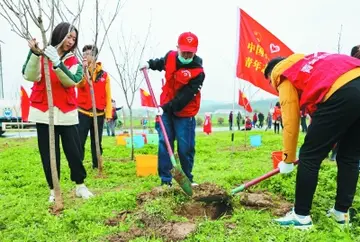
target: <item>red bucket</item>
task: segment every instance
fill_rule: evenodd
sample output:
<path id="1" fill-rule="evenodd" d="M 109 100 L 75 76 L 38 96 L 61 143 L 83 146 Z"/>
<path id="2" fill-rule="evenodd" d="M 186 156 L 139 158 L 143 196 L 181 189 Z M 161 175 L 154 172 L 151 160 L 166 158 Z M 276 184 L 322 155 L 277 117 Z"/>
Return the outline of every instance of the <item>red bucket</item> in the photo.
<path id="1" fill-rule="evenodd" d="M 278 164 L 282 161 L 282 157 L 283 153 L 282 151 L 274 151 L 273 153 L 272 151 L 272 155 L 273 167 L 274 169 L 278 168 Z"/>

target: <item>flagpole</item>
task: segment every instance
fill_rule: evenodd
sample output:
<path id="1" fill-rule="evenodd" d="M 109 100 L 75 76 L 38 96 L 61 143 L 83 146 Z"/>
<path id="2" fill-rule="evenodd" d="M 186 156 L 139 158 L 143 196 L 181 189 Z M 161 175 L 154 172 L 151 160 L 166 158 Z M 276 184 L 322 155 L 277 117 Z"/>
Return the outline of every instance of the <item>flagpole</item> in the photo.
<path id="1" fill-rule="evenodd" d="M 237 77 L 237 72 L 238 58 L 239 50 L 240 30 L 240 9 L 238 6 L 236 9 L 237 22 L 236 20 L 236 31 L 235 44 L 234 67 L 235 67 L 234 74 L 233 93 L 233 116 L 232 125 L 233 126 L 234 121 L 235 107 L 236 98 L 236 94 L 238 91 L 236 87 Z M 234 128 L 232 127 L 231 142 L 232 140 L 232 155 L 234 152 L 234 138 L 235 134 L 234 132 Z"/>

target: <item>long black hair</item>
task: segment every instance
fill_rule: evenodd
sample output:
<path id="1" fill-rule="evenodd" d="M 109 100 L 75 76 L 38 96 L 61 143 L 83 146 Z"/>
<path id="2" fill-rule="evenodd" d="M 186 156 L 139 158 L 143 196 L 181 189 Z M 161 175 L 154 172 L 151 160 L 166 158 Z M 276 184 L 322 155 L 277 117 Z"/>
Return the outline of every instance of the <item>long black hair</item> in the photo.
<path id="1" fill-rule="evenodd" d="M 75 26 L 71 25 L 70 24 L 66 22 L 62 22 L 55 27 L 52 33 L 51 40 L 50 44 L 55 47 L 56 46 L 60 44 L 67 35 L 69 33 L 73 31 L 77 32 L 76 33 L 76 37 L 75 42 L 73 46 L 70 51 L 72 51 L 77 47 L 78 41 L 78 31 Z"/>

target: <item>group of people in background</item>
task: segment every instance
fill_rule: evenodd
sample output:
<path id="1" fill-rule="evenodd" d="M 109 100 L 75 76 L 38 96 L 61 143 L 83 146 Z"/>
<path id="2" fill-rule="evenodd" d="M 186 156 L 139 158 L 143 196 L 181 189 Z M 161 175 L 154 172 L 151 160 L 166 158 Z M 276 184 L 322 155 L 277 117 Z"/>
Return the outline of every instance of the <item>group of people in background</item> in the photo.
<path id="1" fill-rule="evenodd" d="M 277 102 L 274 107 L 270 109 L 266 118 L 262 112 L 254 112 L 252 120 L 247 115 L 243 120 L 240 111 L 237 114 L 236 119 L 236 123 L 238 130 L 245 130 L 249 131 L 253 128 L 257 128 L 262 129 L 264 126 L 264 121 L 266 121 L 266 126 L 265 131 L 272 128 L 273 125 L 275 134 L 280 134 L 280 127 L 283 129 L 281 110 L 280 102 Z M 303 108 L 300 112 L 300 121 L 302 132 L 305 133 L 307 132 L 307 125 L 308 127 L 307 120 L 308 115 Z M 229 130 L 232 130 L 233 126 L 233 111 L 230 111 L 228 118 Z M 244 128 L 241 128 L 241 124 L 245 126 Z"/>

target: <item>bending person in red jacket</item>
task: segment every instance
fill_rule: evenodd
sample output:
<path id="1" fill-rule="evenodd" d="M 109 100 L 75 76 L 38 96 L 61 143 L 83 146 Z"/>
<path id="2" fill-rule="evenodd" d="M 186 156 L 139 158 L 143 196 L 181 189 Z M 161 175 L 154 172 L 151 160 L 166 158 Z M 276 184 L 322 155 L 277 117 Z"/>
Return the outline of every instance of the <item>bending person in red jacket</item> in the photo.
<path id="1" fill-rule="evenodd" d="M 328 215 L 334 217 L 335 221 L 341 225 L 350 223 L 348 210 L 352 205 L 359 175 L 358 168 L 360 157 L 360 113 L 358 109 L 360 102 L 360 60 L 346 55 L 319 52 L 310 55 L 294 54 L 286 58 L 276 58 L 270 61 L 265 69 L 265 75 L 271 82 L 273 86 L 279 93 L 284 127 L 283 134 L 284 143 L 283 156 L 283 161 L 279 163 L 280 173 L 290 173 L 294 168 L 293 162 L 296 158 L 296 150 L 298 141 L 300 116 L 300 109 L 305 107 L 312 119 L 307 131 L 304 142 L 300 149 L 298 170 L 296 179 L 295 204 L 294 209 L 284 217 L 275 221 L 284 226 L 293 225 L 297 228 L 308 228 L 312 226 L 310 214 L 313 198 L 316 189 L 321 162 L 325 159 L 336 142 L 338 142 L 339 148 L 336 159 L 338 169 L 336 199 L 334 207 L 329 210 Z"/>
<path id="2" fill-rule="evenodd" d="M 196 55 L 198 44 L 198 39 L 196 35 L 190 32 L 185 32 L 180 35 L 178 39 L 178 51 L 169 51 L 163 58 L 150 60 L 142 65 L 140 69 L 147 68 L 160 71 L 165 71 L 165 76 L 166 82 L 162 88 L 162 92 L 160 98 L 160 112 L 156 115 L 162 115 L 162 120 L 164 123 L 172 148 L 174 147 L 174 140 L 177 140 L 178 153 L 181 165 L 184 172 L 191 182 L 195 185 L 192 172 L 194 163 L 195 147 L 195 126 L 196 128 L 195 116 L 198 112 L 200 107 L 201 94 L 201 90 L 205 76 L 202 65 L 202 59 Z M 158 168 L 161 184 L 171 186 L 172 177 L 170 171 L 172 168 L 171 162 L 167 151 L 163 135 L 157 123 L 156 127 L 159 133 Z"/>
<path id="3" fill-rule="evenodd" d="M 60 178 L 60 138 L 61 136 L 62 147 L 69 164 L 71 180 L 76 183 L 76 196 L 86 199 L 93 195 L 84 184 L 86 176 L 86 172 L 82 163 L 81 148 L 78 130 L 78 114 L 76 102 L 75 85 L 81 80 L 83 72 L 81 64 L 78 61 L 73 52 L 77 45 L 78 41 L 78 30 L 73 26 L 68 23 L 63 22 L 55 27 L 52 34 L 50 45 L 45 48 L 45 54 L 49 59 L 49 67 L 54 107 L 55 145 L 56 159 L 58 175 Z M 34 82 L 30 99 L 31 103 L 29 115 L 29 120 L 36 123 L 38 146 L 47 182 L 50 189 L 50 193 L 49 202 L 54 202 L 55 198 L 51 173 L 49 143 L 49 117 L 46 87 L 44 69 L 44 57 L 38 53 L 36 40 L 29 41 L 30 52 L 22 71 L 25 80 Z"/>

